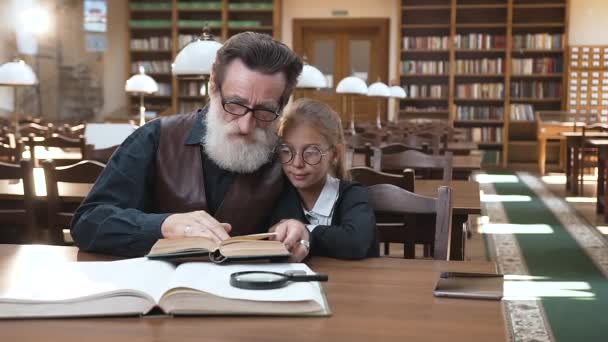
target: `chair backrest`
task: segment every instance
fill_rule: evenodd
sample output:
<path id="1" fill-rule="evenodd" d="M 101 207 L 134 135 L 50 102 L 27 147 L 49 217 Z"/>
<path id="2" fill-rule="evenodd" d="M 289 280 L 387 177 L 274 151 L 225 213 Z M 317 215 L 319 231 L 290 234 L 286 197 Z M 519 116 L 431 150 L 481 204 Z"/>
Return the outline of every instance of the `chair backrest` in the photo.
<path id="1" fill-rule="evenodd" d="M 407 215 L 416 214 L 436 214 L 436 221 L 434 239 L 434 249 L 433 254 L 435 259 L 442 260 L 449 260 L 450 250 L 451 223 L 452 213 L 452 201 L 451 188 L 444 186 L 438 188 L 438 198 L 422 196 L 390 184 L 371 185 L 368 189 L 370 199 L 370 203 L 375 212 L 381 214 L 386 213 Z"/>
<path id="2" fill-rule="evenodd" d="M 18 128 L 19 134 L 22 136 L 28 136 L 32 134 L 39 137 L 45 137 L 49 136 L 50 133 L 49 126 L 46 126 L 35 123 L 27 123 L 23 125 L 20 125 Z"/>
<path id="3" fill-rule="evenodd" d="M 348 169 L 353 180 L 366 186 L 370 186 L 380 184 L 391 184 L 412 192 L 414 191 L 415 174 L 413 170 L 409 169 L 405 169 L 401 175 L 380 172 L 368 167 L 356 167 Z"/>
<path id="4" fill-rule="evenodd" d="M 17 144 L 17 147 L 12 147 L 8 144 L 2 143 L 4 144 L 0 144 L 0 160 L 10 163 L 18 163 L 21 159 L 22 148 L 22 144 L 20 143 Z"/>
<path id="5" fill-rule="evenodd" d="M 23 187 L 23 200 L 13 201 L 0 201 L 0 225 L 7 225 L 24 226 L 25 230 L 24 235 L 25 241 L 19 241 L 20 243 L 25 242 L 33 242 L 37 235 L 35 208 L 34 200 L 35 192 L 33 176 L 33 167 L 30 160 L 21 160 L 19 164 L 5 163 L 0 161 L 0 180 L 21 180 Z"/>
<path id="6" fill-rule="evenodd" d="M 82 159 L 88 160 L 92 160 L 104 163 L 107 163 L 113 154 L 120 145 L 116 145 L 105 148 L 99 149 L 95 149 L 94 145 L 87 144 L 85 147 L 85 152 Z M 347 164 L 348 162 L 348 150 L 346 151 L 347 155 Z M 352 161 L 352 155 L 351 157 L 351 163 Z"/>
<path id="7" fill-rule="evenodd" d="M 43 139 L 37 138 L 31 135 L 28 137 L 27 144 L 30 150 L 31 158 L 36 166 L 37 160 L 35 150 L 36 146 L 50 147 L 65 148 L 76 148 L 80 149 L 81 154 L 84 158 L 86 148 L 86 144 L 84 136 L 82 135 L 77 138 L 71 138 L 67 137 L 54 133 L 51 136 Z"/>
<path id="8" fill-rule="evenodd" d="M 47 194 L 47 210 L 49 237 L 50 242 L 57 244 L 64 244 L 62 228 L 69 226 L 75 207 L 68 207 L 64 202 L 59 195 L 58 186 L 58 182 L 75 183 L 84 183 L 93 184 L 106 165 L 96 161 L 84 160 L 71 165 L 56 167 L 54 160 L 46 160 L 41 163 L 44 169 Z"/>
<path id="9" fill-rule="evenodd" d="M 56 129 L 56 133 L 57 133 L 66 137 L 71 138 L 78 138 L 82 135 L 84 135 L 86 124 L 79 124 L 74 126 L 67 124 L 63 124 L 65 125 L 60 126 Z"/>
<path id="10" fill-rule="evenodd" d="M 447 152 L 443 155 L 428 155 L 418 151 L 410 150 L 398 153 L 388 154 L 383 154 L 381 150 L 377 148 L 374 151 L 374 170 L 392 173 L 398 173 L 405 169 L 410 168 L 415 170 L 418 175 L 423 175 L 423 178 L 430 178 L 432 169 L 443 169 L 443 174 L 442 179 L 447 182 L 452 181 L 452 170 L 453 152 Z"/>
<path id="11" fill-rule="evenodd" d="M 582 134 L 584 138 L 588 132 L 608 132 L 608 124 L 602 123 L 593 123 L 595 124 L 586 125 L 582 127 Z"/>

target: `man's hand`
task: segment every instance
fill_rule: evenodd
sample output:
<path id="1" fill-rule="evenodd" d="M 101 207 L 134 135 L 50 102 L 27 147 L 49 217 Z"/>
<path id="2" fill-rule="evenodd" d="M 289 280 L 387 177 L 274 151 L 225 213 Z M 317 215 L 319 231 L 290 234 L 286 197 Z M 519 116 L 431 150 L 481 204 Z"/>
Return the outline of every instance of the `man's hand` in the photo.
<path id="1" fill-rule="evenodd" d="M 218 243 L 229 238 L 228 234 L 231 229 L 230 224 L 219 222 L 205 211 L 201 210 L 192 212 L 179 214 L 174 214 L 167 217 L 161 226 L 161 231 L 164 238 L 175 238 L 186 237 L 203 236 L 209 238 Z"/>
<path id="2" fill-rule="evenodd" d="M 310 235 L 308 230 L 302 222 L 294 219 L 290 219 L 288 220 L 283 220 L 269 229 L 269 232 L 274 232 L 278 235 L 273 239 L 283 242 L 286 247 L 291 253 L 290 262 L 301 262 L 309 253 L 309 248 L 305 244 L 301 243 L 302 240 L 306 241 L 310 241 Z"/>

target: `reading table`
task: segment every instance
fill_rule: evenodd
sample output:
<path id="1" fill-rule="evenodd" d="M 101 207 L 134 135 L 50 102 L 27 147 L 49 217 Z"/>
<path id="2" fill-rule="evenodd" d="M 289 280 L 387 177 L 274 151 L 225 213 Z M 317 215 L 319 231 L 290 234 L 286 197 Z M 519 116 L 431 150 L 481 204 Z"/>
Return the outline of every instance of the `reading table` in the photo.
<path id="1" fill-rule="evenodd" d="M 3 341 L 113 341 L 161 341 L 168 340 L 191 341 L 213 340 L 230 341 L 384 341 L 503 341 L 508 339 L 501 301 L 442 298 L 433 297 L 432 292 L 440 271 L 489 272 L 495 271 L 494 263 L 377 258 L 358 261 L 347 261 L 325 258 L 312 258 L 308 264 L 315 272 L 329 274 L 329 282 L 323 284 L 329 305 L 333 313 L 331 317 L 166 317 L 141 318 L 137 317 L 35 320 L 10 320 L 0 321 Z M 32 263 L 53 263 L 69 261 L 93 261 L 110 260 L 107 256 L 82 253 L 73 247 L 26 245 L 0 245 L 0 290 L 6 286 L 12 274 Z"/>

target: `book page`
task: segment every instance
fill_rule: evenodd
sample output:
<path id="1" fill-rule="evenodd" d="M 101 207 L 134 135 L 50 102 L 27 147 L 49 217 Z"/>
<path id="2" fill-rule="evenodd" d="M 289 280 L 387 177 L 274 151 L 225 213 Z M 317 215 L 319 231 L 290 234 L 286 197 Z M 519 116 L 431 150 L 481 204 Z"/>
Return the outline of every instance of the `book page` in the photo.
<path id="1" fill-rule="evenodd" d="M 323 306 L 322 295 L 319 286 L 316 282 L 293 282 L 282 288 L 270 290 L 247 290 L 230 286 L 230 275 L 235 272 L 250 271 L 260 271 L 283 272 L 295 270 L 301 270 L 309 274 L 315 273 L 306 264 L 289 264 L 285 263 L 277 264 L 261 264 L 219 265 L 211 263 L 195 262 L 182 264 L 177 268 L 170 284 L 171 288 L 184 287 L 193 289 L 226 298 L 259 301 L 300 301 L 313 300 Z"/>
<path id="2" fill-rule="evenodd" d="M 9 285 L 6 290 L 0 293 L 0 302 L 48 302 L 65 301 L 103 296 L 107 294 L 114 294 L 136 291 L 152 299 L 157 303 L 163 293 L 167 290 L 168 282 L 174 271 L 175 267 L 168 262 L 147 260 L 146 258 L 137 258 L 108 262 L 68 262 L 53 264 L 42 263 L 37 266 L 33 264 L 26 268 L 16 270 L 10 277 Z"/>

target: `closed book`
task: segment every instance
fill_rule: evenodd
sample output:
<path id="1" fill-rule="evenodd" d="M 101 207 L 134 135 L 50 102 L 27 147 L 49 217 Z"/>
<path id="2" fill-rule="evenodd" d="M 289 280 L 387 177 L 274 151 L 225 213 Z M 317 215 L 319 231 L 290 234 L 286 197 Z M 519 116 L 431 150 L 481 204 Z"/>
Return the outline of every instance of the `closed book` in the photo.
<path id="1" fill-rule="evenodd" d="M 4 281 L 5 285 L 0 291 L 0 319 L 16 318 L 89 317 L 102 316 L 135 316 L 159 313 L 170 315 L 286 315 L 323 316 L 331 314 L 321 286 L 318 282 L 292 282 L 284 287 L 270 290 L 246 290 L 230 286 L 231 273 L 247 271 L 300 272 L 315 274 L 304 264 L 249 264 L 219 265 L 207 262 L 190 262 L 177 265 L 164 261 L 137 258 L 110 262 L 68 262 L 33 264 L 20 270 Z"/>
<path id="2" fill-rule="evenodd" d="M 503 288 L 504 278 L 503 274 L 487 273 L 449 272 L 442 272 L 439 278 L 436 286 L 434 290 L 434 295 L 438 297 L 470 298 L 473 299 L 485 299 L 500 300 L 503 296 Z"/>
<path id="3" fill-rule="evenodd" d="M 179 259 L 193 259 L 204 258 L 216 263 L 236 261 L 246 261 L 266 259 L 272 261 L 286 261 L 290 254 L 283 243 L 279 241 L 266 239 L 276 236 L 276 233 L 264 233 L 231 237 L 218 244 L 212 240 L 205 237 L 189 237 L 173 239 L 159 239 L 153 246 L 147 256 L 150 259 L 172 260 Z"/>

